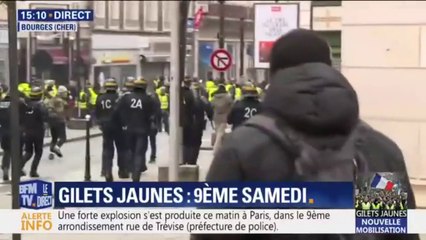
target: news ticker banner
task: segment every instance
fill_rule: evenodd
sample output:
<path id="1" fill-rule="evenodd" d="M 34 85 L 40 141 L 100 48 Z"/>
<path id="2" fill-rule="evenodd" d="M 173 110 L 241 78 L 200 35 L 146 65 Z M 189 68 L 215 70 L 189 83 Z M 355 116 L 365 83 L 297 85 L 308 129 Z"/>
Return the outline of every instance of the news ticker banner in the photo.
<path id="1" fill-rule="evenodd" d="M 19 32 L 74 32 L 78 31 L 78 22 L 85 21 L 93 21 L 94 17 L 93 10 L 89 9 L 21 9 L 17 11 L 17 21 L 18 19 L 17 30 Z"/>
<path id="2" fill-rule="evenodd" d="M 37 180 L 20 183 L 20 202 L 22 208 L 40 209 L 54 206 L 58 208 L 71 207 L 190 207 L 213 208 L 264 208 L 281 209 L 285 208 L 292 209 L 298 208 L 337 209 L 354 209 L 354 196 L 353 183 L 349 182 L 270 182 L 266 183 L 236 182 L 142 182 L 138 183 L 128 182 L 60 182 L 53 183 Z"/>
<path id="3" fill-rule="evenodd" d="M 85 233 L 89 234 L 114 233 L 146 234 L 207 233 L 215 234 L 224 233 L 230 234 L 241 233 L 264 234 L 351 234 L 357 233 L 398 234 L 426 233 L 424 225 L 426 218 L 426 210 L 409 210 L 405 228 L 407 232 L 401 232 L 391 225 L 378 227 L 379 223 L 368 223 L 372 226 L 368 232 L 360 232 L 355 210 L 318 209 L 290 209 L 286 210 L 280 209 L 200 209 L 178 208 L 112 208 L 87 209 L 37 210 L 0 210 L 0 233 L 45 233 L 66 234 Z M 365 221 L 381 221 L 382 218 L 371 218 Z"/>

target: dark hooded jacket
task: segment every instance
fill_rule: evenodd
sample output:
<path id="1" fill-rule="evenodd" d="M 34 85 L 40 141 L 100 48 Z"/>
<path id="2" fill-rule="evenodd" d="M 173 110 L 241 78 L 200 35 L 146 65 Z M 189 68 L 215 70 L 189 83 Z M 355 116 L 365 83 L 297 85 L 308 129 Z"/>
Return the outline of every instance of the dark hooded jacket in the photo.
<path id="1" fill-rule="evenodd" d="M 271 116 L 279 123 L 284 123 L 302 135 L 307 142 L 319 149 L 324 148 L 338 148 L 342 146 L 348 135 L 359 121 L 359 108 L 356 93 L 347 80 L 342 74 L 329 66 L 321 63 L 309 63 L 278 71 L 273 77 L 262 106 L 262 114 Z M 223 145 L 214 158 L 207 176 L 207 181 L 267 181 L 276 182 L 293 180 L 294 165 L 287 152 L 282 148 L 267 135 L 256 128 L 243 125 L 231 133 L 224 141 Z M 369 127 L 363 134 L 361 144 L 358 149 L 367 159 L 370 171 L 377 172 L 403 172 L 407 183 L 409 182 L 405 164 L 402 153 L 396 144 L 386 136 Z M 203 240 L 211 239 L 218 240 L 247 240 L 251 239 L 262 240 L 304 240 L 335 239 L 333 235 L 296 235 L 252 235 L 194 235 L 192 239 Z M 419 239 L 417 235 L 390 236 L 383 234 L 370 239 Z M 408 194 L 408 208 L 415 208 L 413 191 L 409 187 Z"/>

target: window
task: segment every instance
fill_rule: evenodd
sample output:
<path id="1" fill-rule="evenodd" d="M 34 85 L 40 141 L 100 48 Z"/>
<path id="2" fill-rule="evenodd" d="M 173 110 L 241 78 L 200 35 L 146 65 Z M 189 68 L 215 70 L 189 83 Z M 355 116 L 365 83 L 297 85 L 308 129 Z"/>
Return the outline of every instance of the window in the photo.
<path id="1" fill-rule="evenodd" d="M 311 1 L 313 7 L 314 6 L 340 6 L 342 5 L 342 1 L 324 1 L 314 0 L 316 1 Z"/>
<path id="2" fill-rule="evenodd" d="M 144 1 L 144 26 L 145 30 L 157 30 L 158 28 L 158 9 L 159 5 L 157 1 Z"/>
<path id="3" fill-rule="evenodd" d="M 112 28 L 119 28 L 120 14 L 120 1 L 109 1 L 109 27 Z"/>
<path id="4" fill-rule="evenodd" d="M 170 29 L 170 2 L 166 1 L 162 2 L 162 7 L 163 25 L 163 30 L 165 31 L 169 31 Z"/>
<path id="5" fill-rule="evenodd" d="M 124 1 L 124 27 L 126 28 L 135 29 L 139 28 L 139 4 L 142 4 L 142 2 L 136 1 Z"/>
<path id="6" fill-rule="evenodd" d="M 94 4 L 95 22 L 95 27 L 98 28 L 96 27 L 104 28 L 106 23 L 105 19 L 106 11 L 106 5 L 105 1 L 95 1 Z"/>

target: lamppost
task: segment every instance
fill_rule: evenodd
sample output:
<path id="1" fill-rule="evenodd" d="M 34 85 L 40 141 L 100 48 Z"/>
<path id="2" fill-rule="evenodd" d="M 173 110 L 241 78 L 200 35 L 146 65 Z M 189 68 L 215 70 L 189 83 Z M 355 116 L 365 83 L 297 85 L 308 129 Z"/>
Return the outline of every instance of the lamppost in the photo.
<path id="1" fill-rule="evenodd" d="M 10 119 L 11 149 L 12 173 L 12 209 L 20 209 L 19 198 L 20 168 L 20 142 L 19 119 L 19 104 L 18 81 L 18 71 L 17 64 L 12 64 L 18 62 L 17 41 L 17 29 L 16 6 L 16 1 L 7 1 L 8 23 L 9 60 L 9 77 L 10 81 L 9 85 L 11 102 L 10 109 Z M 21 240 L 21 234 L 13 234 L 13 240 Z"/>

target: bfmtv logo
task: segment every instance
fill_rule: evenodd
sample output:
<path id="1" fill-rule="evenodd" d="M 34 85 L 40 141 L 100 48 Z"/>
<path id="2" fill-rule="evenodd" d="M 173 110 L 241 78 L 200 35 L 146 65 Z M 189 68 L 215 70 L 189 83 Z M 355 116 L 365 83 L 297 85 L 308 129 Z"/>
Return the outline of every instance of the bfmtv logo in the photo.
<path id="1" fill-rule="evenodd" d="M 42 209 L 52 207 L 52 183 L 40 180 L 29 181 L 21 182 L 19 187 L 20 197 L 20 207 L 30 209 Z"/>

